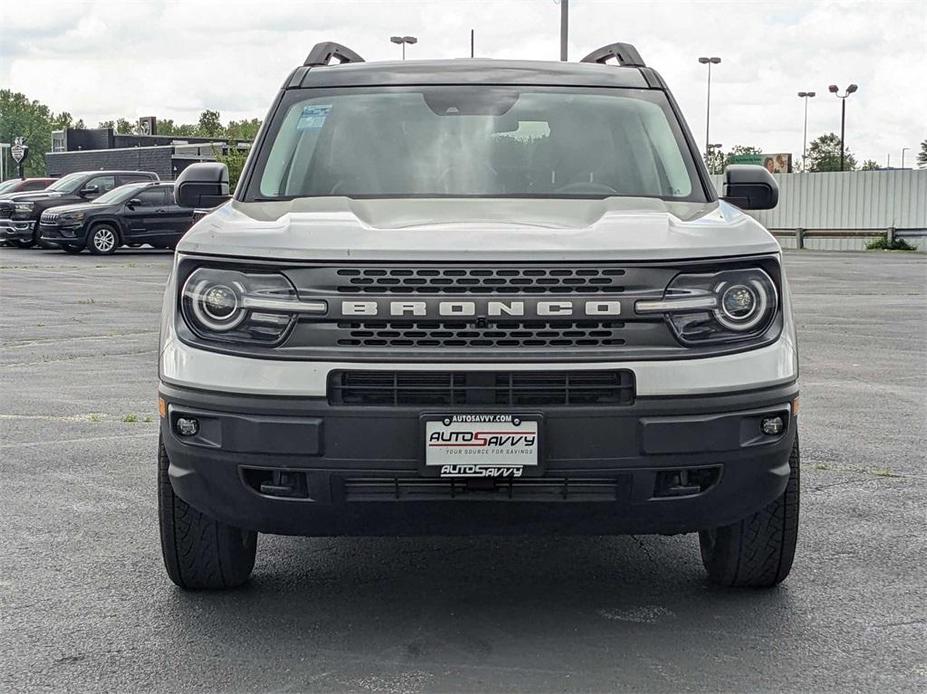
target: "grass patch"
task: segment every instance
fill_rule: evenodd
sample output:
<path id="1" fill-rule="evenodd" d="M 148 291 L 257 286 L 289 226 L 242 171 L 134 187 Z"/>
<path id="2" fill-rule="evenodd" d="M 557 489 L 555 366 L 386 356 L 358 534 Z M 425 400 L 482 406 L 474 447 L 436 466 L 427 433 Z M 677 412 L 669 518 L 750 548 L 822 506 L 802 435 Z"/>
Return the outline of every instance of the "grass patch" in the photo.
<path id="1" fill-rule="evenodd" d="M 814 465 L 814 469 L 819 470 L 829 470 L 829 466 L 826 464 L 822 463 L 818 463 Z"/>
<path id="2" fill-rule="evenodd" d="M 82 299 L 77 301 L 78 304 L 84 304 L 86 305 L 95 304 L 95 300 L 93 298 L 89 298 L 87 299 Z"/>
<path id="3" fill-rule="evenodd" d="M 885 250 L 908 251 L 916 251 L 915 247 L 909 244 L 903 239 L 896 237 L 889 243 L 886 235 L 868 243 L 866 247 L 867 250 Z"/>
<path id="4" fill-rule="evenodd" d="M 98 423 L 103 421 L 103 419 L 102 415 L 94 413 L 93 413 L 89 415 L 89 421 L 94 423 Z"/>
<path id="5" fill-rule="evenodd" d="M 876 476 L 883 477 L 891 478 L 901 476 L 886 468 L 875 468 L 870 470 L 870 473 Z"/>
<path id="6" fill-rule="evenodd" d="M 151 423 L 153 420 L 154 419 L 150 416 L 145 416 L 143 421 L 145 422 L 143 423 Z"/>
<path id="7" fill-rule="evenodd" d="M 139 420 L 138 415 L 130 413 L 125 415 L 122 419 L 122 423 L 137 423 Z"/>

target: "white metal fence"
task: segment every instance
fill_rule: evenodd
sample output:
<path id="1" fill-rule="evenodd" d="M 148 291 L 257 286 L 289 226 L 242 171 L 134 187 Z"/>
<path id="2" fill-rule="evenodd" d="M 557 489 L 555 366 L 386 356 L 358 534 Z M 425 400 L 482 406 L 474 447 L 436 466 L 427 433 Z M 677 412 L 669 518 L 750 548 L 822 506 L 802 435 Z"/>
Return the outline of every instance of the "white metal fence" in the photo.
<path id="1" fill-rule="evenodd" d="M 777 235 L 783 248 L 795 248 L 800 241 L 805 248 L 827 250 L 863 250 L 868 242 L 888 234 L 902 238 L 922 251 L 927 252 L 927 170 L 889 170 L 883 171 L 775 174 L 780 190 L 779 203 L 775 209 L 748 213 Z M 711 177 L 720 195 L 723 189 L 723 174 Z"/>

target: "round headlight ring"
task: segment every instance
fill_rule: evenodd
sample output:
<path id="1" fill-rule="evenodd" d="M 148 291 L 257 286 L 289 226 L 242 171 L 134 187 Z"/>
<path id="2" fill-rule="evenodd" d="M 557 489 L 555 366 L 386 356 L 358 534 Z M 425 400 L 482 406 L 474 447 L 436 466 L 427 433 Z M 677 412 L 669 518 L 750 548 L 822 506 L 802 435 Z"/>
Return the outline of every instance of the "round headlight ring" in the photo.
<path id="1" fill-rule="evenodd" d="M 226 332 L 235 328 L 243 322 L 247 313 L 241 306 L 241 296 L 244 292 L 244 287 L 237 282 L 227 284 L 203 279 L 195 283 L 189 294 L 189 300 L 195 321 L 208 330 L 218 332 Z"/>
<path id="2" fill-rule="evenodd" d="M 759 278 L 752 278 L 745 282 L 723 282 L 715 288 L 715 292 L 718 296 L 718 308 L 713 311 L 714 318 L 722 326 L 732 331 L 745 332 L 755 328 L 768 314 L 768 308 L 775 297 L 770 297 L 769 290 Z"/>

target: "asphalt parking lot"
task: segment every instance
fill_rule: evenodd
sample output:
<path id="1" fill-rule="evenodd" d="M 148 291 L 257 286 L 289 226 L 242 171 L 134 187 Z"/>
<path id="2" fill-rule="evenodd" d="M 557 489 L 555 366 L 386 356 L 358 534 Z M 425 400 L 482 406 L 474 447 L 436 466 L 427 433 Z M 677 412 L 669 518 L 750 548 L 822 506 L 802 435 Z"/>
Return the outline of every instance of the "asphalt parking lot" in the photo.
<path id="1" fill-rule="evenodd" d="M 261 536 L 253 580 L 237 592 L 187 594 L 174 587 L 163 572 L 158 541 L 155 479 L 158 312 L 171 254 L 151 251 L 125 252 L 106 258 L 0 247 L 0 521 L 0 690 L 7 691 L 502 691 L 910 691 L 927 689 L 927 454 L 927 257 L 892 253 L 791 253 L 786 256 L 799 326 L 802 364 L 803 517 L 793 574 L 779 589 L 765 592 L 719 590 L 705 584 L 696 537 L 308 539 Z"/>

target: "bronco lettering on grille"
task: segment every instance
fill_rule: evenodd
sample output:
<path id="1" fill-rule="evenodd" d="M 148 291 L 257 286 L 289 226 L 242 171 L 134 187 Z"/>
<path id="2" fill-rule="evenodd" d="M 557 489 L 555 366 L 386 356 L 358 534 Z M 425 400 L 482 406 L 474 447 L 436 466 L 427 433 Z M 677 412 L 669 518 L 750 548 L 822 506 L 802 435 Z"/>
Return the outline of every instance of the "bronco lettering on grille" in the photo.
<path id="1" fill-rule="evenodd" d="M 596 317 L 621 315 L 621 302 L 610 300 L 573 300 L 567 299 L 554 301 L 530 299 L 505 301 L 482 299 L 459 301 L 424 301 L 420 300 L 404 301 L 385 301 L 363 300 L 341 302 L 341 315 L 347 317 L 388 315 L 395 317 L 438 317 L 455 318 L 480 316 L 491 317 L 549 317 L 583 315 Z"/>

